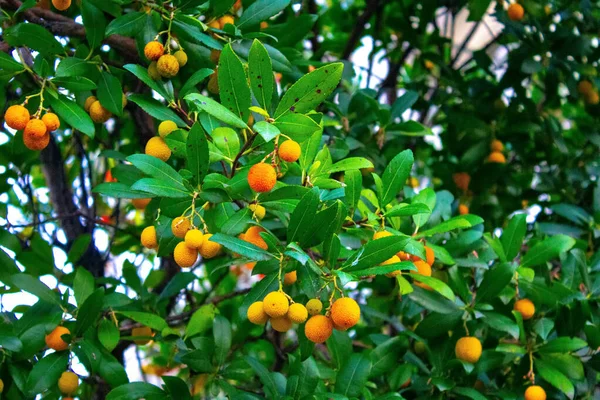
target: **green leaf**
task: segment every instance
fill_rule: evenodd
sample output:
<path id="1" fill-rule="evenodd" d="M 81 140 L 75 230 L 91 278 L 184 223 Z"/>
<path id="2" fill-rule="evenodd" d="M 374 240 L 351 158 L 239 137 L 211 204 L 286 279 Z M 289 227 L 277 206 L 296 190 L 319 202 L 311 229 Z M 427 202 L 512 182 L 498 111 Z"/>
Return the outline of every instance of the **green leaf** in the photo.
<path id="1" fill-rule="evenodd" d="M 579 338 L 575 337 L 559 337 L 553 340 L 552 340 L 539 348 L 540 353 L 565 353 L 579 350 L 587 346 L 587 343 L 583 340 Z"/>
<path id="2" fill-rule="evenodd" d="M 106 28 L 106 36 L 117 34 L 130 37 L 135 37 L 138 33 L 144 29 L 146 25 L 147 15 L 145 12 L 139 11 L 141 12 L 128 12 L 119 17 L 112 20 Z"/>
<path id="3" fill-rule="evenodd" d="M 133 190 L 127 185 L 122 183 L 116 182 L 112 182 L 110 183 L 101 183 L 96 186 L 93 190 L 94 193 L 98 193 L 107 196 L 116 198 L 135 199 L 148 198 L 149 194 L 144 192 Z"/>
<path id="4" fill-rule="evenodd" d="M 284 9 L 290 4 L 290 0 L 258 0 L 245 9 L 240 19 L 237 21 L 236 25 L 240 30 L 244 27 L 251 27 L 260 23 L 275 15 Z"/>
<path id="5" fill-rule="evenodd" d="M 413 203 L 421 203 L 426 205 L 432 212 L 436 204 L 437 198 L 436 194 L 432 188 L 426 188 L 419 192 L 412 200 Z M 417 214 L 413 216 L 413 220 L 416 226 L 420 227 L 426 224 L 429 219 L 431 215 L 429 212 L 425 214 Z"/>
<path id="6" fill-rule="evenodd" d="M 344 201 L 349 210 L 349 215 L 352 216 L 360 198 L 362 187 L 362 175 L 360 171 L 356 170 L 353 170 L 344 172 L 344 183 L 346 184 Z"/>
<path id="7" fill-rule="evenodd" d="M 159 101 L 144 95 L 134 94 L 127 97 L 132 101 L 138 105 L 147 113 L 153 117 L 161 121 L 170 120 L 176 123 L 180 127 L 184 127 L 188 125 L 173 111 L 159 102 Z"/>
<path id="8" fill-rule="evenodd" d="M 279 129 L 273 124 L 269 123 L 265 121 L 259 121 L 253 125 L 253 129 L 260 134 L 260 136 L 266 141 L 264 142 L 269 142 L 281 133 Z"/>
<path id="9" fill-rule="evenodd" d="M 123 109 L 122 95 L 123 93 L 120 81 L 113 75 L 106 72 L 103 72 L 99 81 L 98 91 L 97 92 L 98 98 L 103 107 L 115 114 L 121 116 Z"/>
<path id="10" fill-rule="evenodd" d="M 181 89 L 179 93 L 179 97 L 185 97 L 185 95 L 195 88 L 196 85 L 201 82 L 208 77 L 214 72 L 212 69 L 206 68 L 202 68 L 194 73 L 186 82 Z"/>
<path id="11" fill-rule="evenodd" d="M 187 189 L 183 190 L 177 187 L 173 186 L 171 182 L 167 182 L 163 180 L 152 178 L 142 178 L 132 185 L 132 190 L 142 191 L 148 193 L 148 197 L 155 197 L 184 198 L 188 197 L 192 194 Z"/>
<path id="12" fill-rule="evenodd" d="M 218 40 L 204 33 L 202 23 L 197 19 L 191 16 L 185 15 L 182 13 L 176 13 L 172 25 L 173 31 L 177 34 L 179 38 L 195 43 L 197 43 L 212 49 L 218 50 L 222 50 L 223 46 Z"/>
<path id="13" fill-rule="evenodd" d="M 414 274 L 410 276 L 415 280 L 423 283 L 427 285 L 440 294 L 452 301 L 455 301 L 455 296 L 450 287 L 440 280 L 433 277 L 426 276 L 418 274 Z"/>
<path id="14" fill-rule="evenodd" d="M 419 96 L 417 92 L 411 90 L 407 90 L 401 97 L 397 98 L 392 106 L 391 115 L 391 119 L 401 118 L 403 113 L 407 110 L 414 105 L 414 103 L 418 100 Z"/>
<path id="15" fill-rule="evenodd" d="M 251 95 L 245 70 L 241 61 L 232 49 L 230 44 L 227 44 L 221 53 L 219 60 L 218 77 L 219 91 L 221 104 L 243 121 L 247 121 L 250 114 L 249 108 L 251 105 Z"/>
<path id="16" fill-rule="evenodd" d="M 308 235 L 312 235 L 311 229 L 312 225 L 311 223 L 316 215 L 318 207 L 320 202 L 319 197 L 319 192 L 318 188 L 313 188 L 303 196 L 290 217 L 290 222 L 288 226 L 287 235 L 288 244 L 294 241 L 301 241 Z"/>
<path id="17" fill-rule="evenodd" d="M 341 367 L 336 377 L 335 392 L 351 398 L 359 396 L 363 388 L 366 383 L 370 373 L 372 364 L 370 359 L 366 355 L 354 353 L 350 357 L 346 363 Z"/>
<path id="18" fill-rule="evenodd" d="M 463 311 L 459 310 L 454 310 L 456 311 L 445 313 L 438 313 L 436 312 L 428 313 L 426 317 L 419 324 L 415 332 L 418 335 L 424 338 L 433 338 L 448 334 L 448 331 L 453 330 L 458 323 L 462 321 Z"/>
<path id="19" fill-rule="evenodd" d="M 361 277 L 375 275 L 381 275 L 400 270 L 417 270 L 413 263 L 409 261 L 403 261 L 403 262 L 385 265 L 372 267 L 359 270 L 353 270 L 351 274 L 357 277 Z"/>
<path id="20" fill-rule="evenodd" d="M 159 94 L 164 98 L 168 100 L 173 100 L 173 96 L 171 92 L 165 89 L 164 85 L 159 82 L 152 79 L 149 75 L 146 68 L 136 64 L 126 64 L 123 68 L 127 70 L 133 74 L 148 86 Z M 186 126 L 184 124 L 178 126 Z M 199 72 L 205 70 L 205 69 L 198 71 Z"/>
<path id="21" fill-rule="evenodd" d="M 420 232 L 419 234 L 415 236 L 416 238 L 429 237 L 437 234 L 444 233 L 457 229 L 464 229 L 472 227 L 483 223 L 483 219 L 476 215 L 466 214 L 468 215 L 457 216 L 447 221 L 445 221 L 428 230 Z"/>
<path id="22" fill-rule="evenodd" d="M 511 281 L 515 271 L 516 271 L 516 266 L 509 263 L 502 263 L 497 265 L 496 265 L 485 273 L 484 277 L 477 291 L 476 301 L 483 303 L 499 294 Z"/>
<path id="23" fill-rule="evenodd" d="M 430 214 L 431 210 L 426 204 L 420 203 L 415 203 L 409 204 L 403 203 L 399 204 L 393 207 L 386 212 L 385 215 L 387 218 L 393 217 L 410 216 L 420 214 Z"/>
<path id="24" fill-rule="evenodd" d="M 384 375 L 390 372 L 393 368 L 397 366 L 397 361 L 401 354 L 405 352 L 408 346 L 408 341 L 406 337 L 402 336 L 397 336 L 386 340 L 382 343 L 378 345 L 370 352 L 369 357 L 372 364 L 370 372 L 370 376 L 376 378 Z"/>
<path id="25" fill-rule="evenodd" d="M 197 110 L 202 110 L 213 116 L 219 120 L 237 128 L 248 128 L 247 124 L 235 114 L 217 102 L 207 97 L 197 93 L 192 93 L 185 96 L 185 100 L 189 101 L 195 106 Z"/>
<path id="26" fill-rule="evenodd" d="M 186 337 L 188 338 L 205 332 L 212 327 L 213 321 L 215 317 L 216 309 L 213 304 L 210 304 L 202 306 L 192 314 L 192 316 L 186 327 Z"/>
<path id="27" fill-rule="evenodd" d="M 251 46 L 248 60 L 250 83 L 255 97 L 262 108 L 269 111 L 271 104 L 273 91 L 275 83 L 271 60 L 266 48 L 256 38 Z"/>
<path id="28" fill-rule="evenodd" d="M 161 160 L 160 160 L 155 157 L 143 154 L 134 154 L 134 155 L 127 157 L 127 161 L 131 162 L 133 165 L 146 174 L 152 177 L 169 183 L 174 188 L 180 191 L 188 191 L 183 182 L 181 175 L 170 166 Z"/>
<path id="29" fill-rule="evenodd" d="M 488 9 L 491 2 L 491 0 L 469 0 L 468 5 L 469 12 L 468 21 L 478 21 L 484 16 Z"/>
<path id="30" fill-rule="evenodd" d="M 93 275 L 86 269 L 82 267 L 78 267 L 76 271 L 73 285 L 74 295 L 77 302 L 78 306 L 81 306 L 85 301 L 94 291 L 95 284 Z"/>
<path id="31" fill-rule="evenodd" d="M 302 114 L 288 113 L 278 118 L 273 124 L 276 127 L 283 133 L 298 143 L 302 143 L 309 139 L 316 132 L 322 129 L 320 125 L 316 121 L 309 117 Z"/>
<path id="32" fill-rule="evenodd" d="M 124 315 L 124 316 L 142 324 L 151 328 L 159 332 L 168 327 L 167 322 L 162 318 L 157 315 L 149 313 L 144 312 L 132 311 L 120 310 L 114 312 Z"/>
<path id="33" fill-rule="evenodd" d="M 197 182 L 200 184 L 208 173 L 209 163 L 209 157 L 208 144 L 204 130 L 197 121 L 192 127 L 188 135 L 187 142 L 187 167 L 192 173 Z"/>
<path id="34" fill-rule="evenodd" d="M 87 61 L 83 59 L 72 57 L 67 57 L 62 60 L 58 65 L 56 69 L 56 77 L 64 77 L 83 76 L 87 76 L 89 79 L 93 76 L 98 76 L 99 78 L 99 73 L 95 70 L 95 66 Z"/>
<path id="35" fill-rule="evenodd" d="M 141 399 L 150 400 L 170 400 L 170 397 L 163 390 L 156 386 L 145 382 L 135 382 L 120 386 L 114 389 L 106 396 L 106 400 L 137 400 Z"/>
<path id="36" fill-rule="evenodd" d="M 52 91 L 47 91 L 48 95 L 45 98 L 55 112 L 73 128 L 85 134 L 91 138 L 93 138 L 95 134 L 95 126 L 89 115 L 77 104 L 65 96 L 59 93 L 52 93 Z"/>
<path id="37" fill-rule="evenodd" d="M 20 23 L 3 30 L 3 39 L 12 46 L 19 47 L 25 46 L 37 51 L 45 55 L 52 55 L 65 53 L 63 47 L 55 38 L 50 31 L 39 25 L 32 23 Z"/>
<path id="38" fill-rule="evenodd" d="M 101 44 L 105 36 L 106 23 L 106 19 L 102 11 L 87 1 L 83 1 L 81 4 L 81 10 L 82 20 L 85 27 L 86 37 L 90 48 L 95 49 Z"/>
<path id="39" fill-rule="evenodd" d="M 231 325 L 228 319 L 221 315 L 217 315 L 214 320 L 213 327 L 213 335 L 215 343 L 215 353 L 217 365 L 221 367 L 225 361 L 232 344 L 232 332 Z"/>
<path id="40" fill-rule="evenodd" d="M 37 278 L 24 273 L 20 273 L 12 276 L 11 279 L 12 284 L 20 289 L 36 296 L 41 300 L 49 303 L 53 303 L 59 305 L 61 304 L 58 294 L 52 290 Z"/>
<path id="41" fill-rule="evenodd" d="M 493 312 L 481 312 L 485 318 L 481 320 L 492 328 L 510 334 L 513 338 L 518 339 L 519 337 L 519 328 L 517 324 L 512 319 L 505 316 L 501 314 Z"/>
<path id="42" fill-rule="evenodd" d="M 522 213 L 518 214 L 515 214 L 510 220 L 500 239 L 506 255 L 507 260 L 512 260 L 519 254 L 527 228 L 526 218 L 528 214 Z"/>
<path id="43" fill-rule="evenodd" d="M 288 114 L 293 113 L 303 114 L 313 109 L 323 102 L 334 91 L 341 79 L 343 70 L 343 63 L 333 63 L 317 69 L 301 78 L 289 88 L 281 100 L 274 115 L 276 119 Z"/>
<path id="44" fill-rule="evenodd" d="M 533 267 L 545 263 L 550 260 L 557 257 L 562 253 L 564 253 L 571 249 L 575 244 L 575 239 L 565 235 L 558 235 L 545 239 L 534 246 L 521 258 L 521 267 Z"/>
<path id="45" fill-rule="evenodd" d="M 543 379 L 559 390 L 563 392 L 569 399 L 573 399 L 575 395 L 575 389 L 573 385 L 569 379 L 563 374 L 558 370 L 543 361 L 536 359 L 535 361 L 535 365 L 538 375 Z"/>
<path id="46" fill-rule="evenodd" d="M 413 292 L 409 295 L 411 300 L 412 300 L 419 304 L 426 309 L 432 311 L 442 314 L 452 314 L 459 310 L 459 307 L 454 303 L 436 292 L 424 289 L 420 287 L 414 287 Z"/>
<path id="47" fill-rule="evenodd" d="M 7 71 L 19 72 L 24 70 L 24 66 L 18 62 L 16 61 L 10 56 L 4 52 L 0 52 L 0 69 Z"/>
<path id="48" fill-rule="evenodd" d="M 404 186 L 406 181 L 410 174 L 414 160 L 412 150 L 405 150 L 394 157 L 387 166 L 382 176 L 383 192 L 380 200 L 381 202 L 380 206 L 383 207 L 390 203 L 398 194 Z"/>
<path id="49" fill-rule="evenodd" d="M 256 261 L 272 259 L 274 256 L 268 252 L 250 243 L 237 238 L 220 233 L 217 233 L 210 238 L 211 241 L 222 244 L 226 248 L 247 258 Z"/>
<path id="50" fill-rule="evenodd" d="M 346 272 L 352 272 L 376 266 L 389 259 L 400 251 L 404 250 L 410 240 L 410 237 L 406 236 L 393 235 L 368 242 L 354 253 L 341 267 Z"/>
<path id="51" fill-rule="evenodd" d="M 98 329 L 98 338 L 100 342 L 108 351 L 112 351 L 117 345 L 120 339 L 120 334 L 119 329 L 115 326 L 114 322 L 107 319 L 102 319 L 99 324 Z"/>
<path id="52" fill-rule="evenodd" d="M 94 326 L 96 321 L 99 316 L 102 309 L 104 294 L 104 288 L 98 288 L 88 297 L 78 310 L 76 324 L 74 333 L 78 336 L 82 334 L 88 329 Z"/>
<path id="53" fill-rule="evenodd" d="M 339 161 L 327 168 L 327 172 L 331 174 L 336 172 L 352 170 L 357 170 L 365 168 L 373 168 L 372 162 L 365 158 L 359 157 L 350 157 Z"/>
<path id="54" fill-rule="evenodd" d="M 70 356 L 69 352 L 56 352 L 47 355 L 35 364 L 28 376 L 25 386 L 25 394 L 28 396 L 33 397 L 45 391 L 55 385 L 62 374 L 67 368 Z"/>
<path id="55" fill-rule="evenodd" d="M 81 76 L 74 76 L 70 77 L 58 77 L 51 80 L 56 86 L 64 88 L 74 92 L 86 91 L 95 90 L 97 87 L 96 83 L 89 79 Z"/>
<path id="56" fill-rule="evenodd" d="M 278 398 L 278 393 L 277 386 L 270 373 L 259 361 L 252 357 L 248 356 L 244 356 L 244 360 L 249 364 L 259 378 L 263 384 L 265 394 L 267 398 Z"/>
<path id="57" fill-rule="evenodd" d="M 172 376 L 162 376 L 162 378 L 165 383 L 166 388 L 169 394 L 171 399 L 186 400 L 192 400 L 192 399 L 188 385 L 184 380 L 178 377 Z"/>
<path id="58" fill-rule="evenodd" d="M 238 134 L 232 129 L 227 127 L 219 127 L 214 129 L 212 133 L 213 143 L 218 150 L 232 163 L 236 157 L 240 150 L 240 143 Z"/>

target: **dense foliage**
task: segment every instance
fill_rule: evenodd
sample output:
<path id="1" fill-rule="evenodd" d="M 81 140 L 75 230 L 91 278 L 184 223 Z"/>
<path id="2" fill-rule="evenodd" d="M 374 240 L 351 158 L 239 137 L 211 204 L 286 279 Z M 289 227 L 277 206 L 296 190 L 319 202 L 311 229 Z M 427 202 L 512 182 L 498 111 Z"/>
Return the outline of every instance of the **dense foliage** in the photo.
<path id="1" fill-rule="evenodd" d="M 600 252 L 600 148 L 598 79 L 600 6 L 592 1 L 400 1 L 180 0 L 157 2 L 150 0 L 1 0 L 0 87 L 3 120 L 0 150 L 0 397 L 8 399 L 315 399 L 591 399 L 600 397 Z"/>

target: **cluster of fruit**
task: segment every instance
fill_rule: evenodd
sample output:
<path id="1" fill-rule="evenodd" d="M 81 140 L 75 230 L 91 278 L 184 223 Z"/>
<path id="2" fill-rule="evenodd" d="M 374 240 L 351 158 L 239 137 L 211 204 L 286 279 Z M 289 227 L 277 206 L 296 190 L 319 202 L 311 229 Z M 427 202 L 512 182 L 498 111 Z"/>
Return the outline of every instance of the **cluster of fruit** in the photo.
<path id="1" fill-rule="evenodd" d="M 495 139 L 491 142 L 490 147 L 491 152 L 487 159 L 488 162 L 493 163 L 506 164 L 506 159 L 503 153 L 504 149 L 504 144 L 499 140 Z"/>
<path id="2" fill-rule="evenodd" d="M 40 108 L 36 114 L 31 118 L 28 109 L 21 105 L 14 105 L 9 107 L 6 112 L 4 118 L 8 126 L 13 129 L 19 130 L 23 130 L 23 141 L 26 147 L 35 151 L 43 150 L 49 144 L 50 138 L 50 132 L 57 130 L 60 126 L 60 121 L 56 114 L 49 112 L 45 113 L 40 120 L 39 115 L 42 109 L 40 103 Z"/>
<path id="3" fill-rule="evenodd" d="M 286 332 L 291 328 L 293 323 L 301 324 L 305 322 L 305 336 L 314 343 L 323 343 L 330 337 L 334 329 L 345 331 L 357 324 L 360 318 L 360 309 L 355 300 L 345 297 L 335 300 L 327 311 L 325 316 L 321 314 L 323 307 L 322 302 L 318 299 L 310 299 L 305 306 L 295 302 L 281 290 L 268 293 L 263 300 L 252 303 L 247 311 L 247 317 L 250 322 L 259 325 L 263 325 L 270 321 L 272 328 L 279 332 Z"/>
<path id="4" fill-rule="evenodd" d="M 251 167 L 248 174 L 248 182 L 251 189 L 259 193 L 271 191 L 276 183 L 278 175 L 275 168 L 270 164 L 264 162 L 260 162 Z M 294 162 L 298 160 L 301 154 L 301 149 L 298 143 L 290 139 L 285 141 L 280 145 L 278 147 L 277 154 L 280 160 L 288 162 Z"/>
<path id="5" fill-rule="evenodd" d="M 396 264 L 405 261 L 412 261 L 417 270 L 412 270 L 409 272 L 429 277 L 432 275 L 432 266 L 435 261 L 435 253 L 430 247 L 424 246 L 426 254 L 426 260 L 422 260 L 420 257 L 401 251 L 387 260 L 381 263 L 382 266 Z M 381 230 L 374 233 L 373 240 L 380 239 L 386 237 L 393 236 L 393 233 L 385 230 Z M 397 276 L 402 272 L 399 269 L 385 274 L 388 277 L 393 278 Z M 415 285 L 422 287 L 426 289 L 430 289 L 430 287 L 419 282 L 415 282 Z"/>
<path id="6" fill-rule="evenodd" d="M 170 158 L 172 153 L 171 150 L 167 144 L 164 139 L 170 134 L 174 131 L 178 129 L 176 123 L 170 120 L 167 120 L 160 123 L 158 128 L 158 132 L 159 136 L 151 138 L 147 143 L 145 149 L 145 154 L 158 158 L 165 162 Z"/>
<path id="7" fill-rule="evenodd" d="M 181 49 L 170 55 L 170 46 L 167 44 L 167 54 L 165 54 L 165 48 L 162 43 L 156 40 L 146 43 L 144 50 L 145 57 L 151 62 L 148 68 L 148 74 L 153 80 L 157 80 L 161 78 L 169 79 L 175 77 L 178 73 L 181 67 L 186 66 L 188 59 L 187 54 Z"/>
<path id="8" fill-rule="evenodd" d="M 107 121 L 112 117 L 112 113 L 105 108 L 97 98 L 97 97 L 92 95 L 88 97 L 85 101 L 84 106 L 85 111 L 88 112 L 92 120 L 96 123 L 103 123 Z M 127 103 L 127 99 L 125 94 L 123 92 L 122 97 L 122 102 L 124 108 Z"/>
<path id="9" fill-rule="evenodd" d="M 218 255 L 222 249 L 221 245 L 210 240 L 212 234 L 203 232 L 202 230 L 198 229 L 193 226 L 190 218 L 182 216 L 172 219 L 171 229 L 174 236 L 184 240 L 175 246 L 173 255 L 176 263 L 183 268 L 188 268 L 193 266 L 196 262 L 199 254 L 205 259 L 209 259 Z M 158 248 L 158 241 L 155 226 L 148 226 L 142 231 L 141 238 L 141 242 L 143 246 L 149 249 L 154 249 Z"/>
<path id="10" fill-rule="evenodd" d="M 586 104 L 593 105 L 597 105 L 600 101 L 600 97 L 598 91 L 594 86 L 592 82 L 588 80 L 583 80 L 578 83 L 577 89 L 583 98 Z"/>

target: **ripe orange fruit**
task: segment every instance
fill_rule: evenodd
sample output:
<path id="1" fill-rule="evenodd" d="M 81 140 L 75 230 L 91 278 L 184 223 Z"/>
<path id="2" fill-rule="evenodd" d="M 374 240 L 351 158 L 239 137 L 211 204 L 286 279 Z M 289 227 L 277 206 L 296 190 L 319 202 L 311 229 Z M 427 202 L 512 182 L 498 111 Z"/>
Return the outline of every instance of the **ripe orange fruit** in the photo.
<path id="1" fill-rule="evenodd" d="M 171 150 L 163 139 L 159 137 L 152 137 L 147 143 L 145 149 L 145 154 L 153 156 L 166 162 L 170 158 L 171 154 Z"/>
<path id="2" fill-rule="evenodd" d="M 274 318 L 278 318 L 282 317 L 286 315 L 289 309 L 289 300 L 282 292 L 274 291 L 267 294 L 263 300 L 263 304 L 264 310 L 270 317 Z"/>
<path id="3" fill-rule="evenodd" d="M 56 130 L 60 127 L 60 121 L 57 115 L 53 113 L 47 113 L 42 117 L 42 121 L 46 126 L 48 132 L 52 132 Z"/>
<path id="4" fill-rule="evenodd" d="M 535 385 L 528 387 L 525 392 L 524 397 L 525 400 L 546 400 L 547 396 L 545 391 L 542 387 Z"/>
<path id="5" fill-rule="evenodd" d="M 294 284 L 297 280 L 297 271 L 291 271 L 293 272 L 286 273 L 284 276 L 284 285 L 289 285 L 287 286 Z"/>
<path id="6" fill-rule="evenodd" d="M 478 338 L 474 337 L 470 337 L 466 336 L 468 337 L 463 337 L 458 340 L 455 346 L 455 353 L 457 358 L 463 361 L 471 363 L 476 363 L 479 359 L 482 353 L 482 347 L 481 343 Z"/>
<path id="7" fill-rule="evenodd" d="M 469 213 L 469 208 L 468 206 L 464 204 L 460 204 L 458 208 L 459 214 L 461 215 L 465 215 Z"/>
<path id="8" fill-rule="evenodd" d="M 344 297 L 336 300 L 331 307 L 331 319 L 335 325 L 345 330 L 350 328 L 357 324 L 360 318 L 360 309 L 356 301 L 352 298 Z"/>
<path id="9" fill-rule="evenodd" d="M 373 238 L 373 240 L 376 240 L 385 237 L 393 236 L 394 235 L 390 232 L 383 230 L 382 230 L 374 233 Z"/>
<path id="10" fill-rule="evenodd" d="M 307 308 L 303 305 L 299 303 L 295 303 L 290 306 L 288 310 L 287 317 L 291 322 L 296 323 L 304 323 L 308 317 L 308 313 Z"/>
<path id="11" fill-rule="evenodd" d="M 258 301 L 251 304 L 247 311 L 247 317 L 250 322 L 254 324 L 261 325 L 265 324 L 269 320 L 269 316 L 265 313 L 262 301 Z"/>
<path id="12" fill-rule="evenodd" d="M 268 192 L 272 190 L 276 183 L 277 179 L 277 175 L 275 169 L 269 164 L 263 163 L 259 163 L 252 166 L 249 171 L 248 176 L 248 181 L 250 188 L 256 192 Z"/>
<path id="13" fill-rule="evenodd" d="M 425 260 L 430 266 L 434 264 L 435 260 L 435 254 L 432 248 L 428 247 L 429 246 L 424 246 L 424 248 L 426 255 L 426 260 Z M 413 262 L 417 261 L 421 261 L 423 260 L 419 257 L 415 255 L 411 255 L 410 258 Z"/>
<path id="14" fill-rule="evenodd" d="M 212 234 L 209 233 L 204 235 L 203 243 L 199 251 L 200 255 L 205 259 L 209 259 L 215 257 L 221 252 L 222 246 L 221 244 L 211 241 Z"/>
<path id="15" fill-rule="evenodd" d="M 268 250 L 268 246 L 264 239 L 260 235 L 260 233 L 265 231 L 265 229 L 259 226 L 252 226 L 246 231 L 242 239 L 253 244 L 258 247 L 264 250 Z"/>
<path id="16" fill-rule="evenodd" d="M 143 198 L 141 199 L 132 199 L 132 203 L 135 208 L 139 210 L 144 210 L 151 201 L 153 199 L 149 198 Z"/>
<path id="17" fill-rule="evenodd" d="M 110 119 L 112 115 L 108 110 L 103 107 L 99 101 L 94 101 L 90 106 L 89 111 L 91 119 L 96 123 L 103 123 Z"/>
<path id="18" fill-rule="evenodd" d="M 164 48 L 162 44 L 160 42 L 156 41 L 151 41 L 145 45 L 144 52 L 144 54 L 148 60 L 153 61 L 157 61 L 164 53 Z"/>
<path id="19" fill-rule="evenodd" d="M 158 129 L 159 137 L 164 138 L 174 131 L 178 129 L 176 123 L 170 120 L 165 120 L 160 123 Z"/>
<path id="20" fill-rule="evenodd" d="M 510 19 L 517 22 L 522 20 L 525 12 L 523 6 L 517 3 L 514 3 L 509 6 L 507 13 L 508 13 L 509 20 Z"/>
<path id="21" fill-rule="evenodd" d="M 216 69 L 215 72 L 214 72 L 210 75 L 207 87 L 208 91 L 213 94 L 219 94 L 218 73 Z"/>
<path id="22" fill-rule="evenodd" d="M 467 191 L 470 183 L 471 178 L 470 175 L 464 172 L 461 172 L 453 174 L 453 178 L 454 182 L 458 189 L 465 191 Z"/>
<path id="23" fill-rule="evenodd" d="M 301 154 L 301 150 L 300 145 L 296 142 L 292 140 L 287 140 L 280 145 L 278 150 L 278 154 L 281 159 L 288 162 L 294 162 L 298 160 Z"/>
<path id="24" fill-rule="evenodd" d="M 175 262 L 182 268 L 190 268 L 195 264 L 198 257 L 198 251 L 195 249 L 187 246 L 186 242 L 181 242 L 176 245 L 173 253 Z"/>
<path id="25" fill-rule="evenodd" d="M 48 146 L 50 139 L 50 135 L 51 134 L 47 133 L 41 137 L 36 137 L 30 134 L 24 135 L 23 138 L 24 145 L 29 149 L 34 151 L 38 151 L 42 150 Z"/>
<path id="26" fill-rule="evenodd" d="M 97 98 L 94 96 L 90 96 L 88 97 L 87 97 L 84 104 L 84 108 L 86 112 L 89 112 L 90 108 L 93 103 L 97 101 Z"/>
<path id="27" fill-rule="evenodd" d="M 502 142 L 499 140 L 496 139 L 492 141 L 490 145 L 490 148 L 492 152 L 501 152 L 504 150 L 504 146 Z"/>
<path id="28" fill-rule="evenodd" d="M 219 20 L 221 30 L 222 29 L 224 28 L 226 24 L 231 24 L 233 25 L 235 21 L 232 15 L 223 15 Z"/>
<path id="29" fill-rule="evenodd" d="M 514 307 L 513 309 L 518 312 L 521 313 L 523 320 L 528 320 L 532 318 L 534 316 L 535 312 L 535 306 L 531 300 L 527 299 L 520 299 L 515 302 Z"/>
<path id="30" fill-rule="evenodd" d="M 506 163 L 506 159 L 504 155 L 500 152 L 492 152 L 488 157 L 488 162 L 493 163 L 498 163 L 502 164 Z"/>
<path id="31" fill-rule="evenodd" d="M 44 136 L 47 132 L 46 126 L 42 120 L 38 119 L 31 119 L 27 124 L 24 130 L 24 135 L 28 135 L 35 138 L 40 138 Z"/>
<path id="32" fill-rule="evenodd" d="M 192 229 L 187 232 L 184 239 L 187 246 L 194 249 L 198 250 L 201 248 L 204 241 L 204 236 L 203 232 L 197 229 Z"/>
<path id="33" fill-rule="evenodd" d="M 283 333 L 288 331 L 292 326 L 292 321 L 286 316 L 282 316 L 284 317 L 270 319 L 271 326 L 275 331 Z"/>
<path id="34" fill-rule="evenodd" d="M 71 4 L 71 0 L 52 0 L 52 3 L 56 9 L 60 11 L 64 11 L 68 9 L 69 8 Z"/>
<path id="35" fill-rule="evenodd" d="M 66 327 L 58 326 L 50 333 L 45 337 L 45 342 L 48 347 L 54 350 L 58 351 L 62 351 L 68 348 L 69 344 L 62 339 L 62 335 L 70 335 L 70 331 Z"/>
<path id="36" fill-rule="evenodd" d="M 179 238 L 184 239 L 186 234 L 189 230 L 191 226 L 191 223 L 189 219 L 182 216 L 172 219 L 171 228 L 172 232 L 175 237 Z"/>
<path id="37" fill-rule="evenodd" d="M 210 53 L 210 59 L 214 64 L 218 64 L 220 58 L 221 52 L 222 51 L 218 50 L 212 49 Z"/>
<path id="38" fill-rule="evenodd" d="M 154 249 L 158 247 L 158 242 L 156 234 L 156 230 L 154 226 L 149 226 L 143 229 L 141 236 L 141 244 L 145 247 L 149 249 Z"/>
<path id="39" fill-rule="evenodd" d="M 583 80 L 578 83 L 577 88 L 578 92 L 583 95 L 587 95 L 593 91 L 593 84 L 588 80 Z"/>
<path id="40" fill-rule="evenodd" d="M 75 373 L 68 371 L 64 371 L 58 381 L 58 386 L 61 393 L 68 395 L 72 395 L 77 391 L 79 384 L 79 377 Z"/>
<path id="41" fill-rule="evenodd" d="M 333 324 L 330 318 L 323 315 L 314 315 L 306 322 L 305 327 L 305 334 L 307 338 L 311 341 L 315 343 L 322 343 L 326 341 L 331 335 L 333 331 Z"/>
<path id="42" fill-rule="evenodd" d="M 10 128 L 18 130 L 24 130 L 30 120 L 30 115 L 28 110 L 24 106 L 18 105 L 13 105 L 8 108 L 4 116 L 6 123 Z"/>
<path id="43" fill-rule="evenodd" d="M 169 78 L 176 76 L 179 71 L 180 65 L 177 58 L 172 55 L 167 54 L 160 57 L 157 62 L 157 68 L 159 73 L 162 77 Z"/>
<path id="44" fill-rule="evenodd" d="M 389 259 L 380 264 L 382 266 L 394 264 L 401 262 L 400 258 L 396 255 L 394 255 Z M 401 271 L 400 270 L 396 270 L 385 274 L 387 278 L 388 277 L 391 278 L 395 277 L 401 273 Z"/>

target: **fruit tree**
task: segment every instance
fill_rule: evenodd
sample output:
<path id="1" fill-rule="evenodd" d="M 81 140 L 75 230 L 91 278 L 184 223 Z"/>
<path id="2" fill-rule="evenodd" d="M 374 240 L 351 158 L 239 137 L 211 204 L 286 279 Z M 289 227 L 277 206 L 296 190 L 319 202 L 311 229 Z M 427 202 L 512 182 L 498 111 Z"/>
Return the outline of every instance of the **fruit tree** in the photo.
<path id="1" fill-rule="evenodd" d="M 190 400 L 195 399 L 600 399 L 600 146 L 599 47 L 600 5 L 597 1 L 385 0 L 0 0 L 0 104 L 3 117 L 0 139 L 0 399 Z"/>

